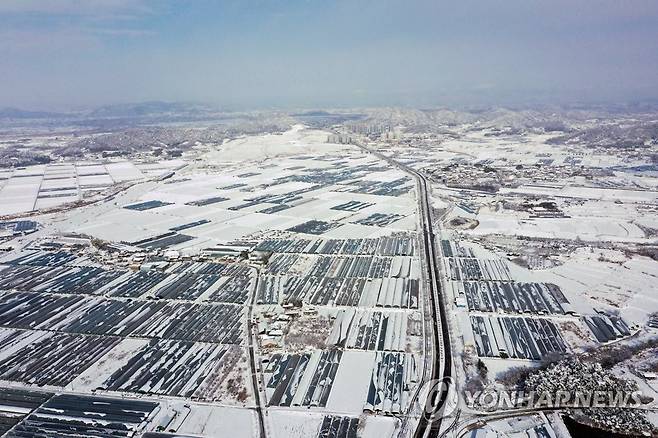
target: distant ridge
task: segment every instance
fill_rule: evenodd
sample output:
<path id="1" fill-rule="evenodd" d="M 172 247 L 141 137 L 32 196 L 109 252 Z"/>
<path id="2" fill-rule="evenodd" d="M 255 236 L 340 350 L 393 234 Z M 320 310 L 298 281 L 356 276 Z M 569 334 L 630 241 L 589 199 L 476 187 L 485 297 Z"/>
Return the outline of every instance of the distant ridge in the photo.
<path id="1" fill-rule="evenodd" d="M 0 108 L 0 119 L 33 119 L 56 118 L 60 118 L 68 116 L 62 113 L 49 112 L 43 111 L 36 111 L 24 110 L 16 108 L 10 107 Z"/>

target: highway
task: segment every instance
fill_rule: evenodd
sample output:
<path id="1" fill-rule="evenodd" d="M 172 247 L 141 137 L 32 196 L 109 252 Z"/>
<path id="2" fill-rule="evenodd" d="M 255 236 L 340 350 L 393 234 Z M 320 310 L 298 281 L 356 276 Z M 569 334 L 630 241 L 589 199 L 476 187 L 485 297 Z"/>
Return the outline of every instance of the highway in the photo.
<path id="1" fill-rule="evenodd" d="M 264 409 L 262 405 L 260 387 L 258 380 L 258 368 L 256 360 L 255 349 L 257 344 L 256 333 L 253 324 L 253 307 L 255 303 L 258 287 L 258 282 L 260 277 L 260 273 L 257 269 L 255 284 L 249 304 L 247 317 L 248 333 L 248 344 L 249 362 L 251 370 L 252 385 L 254 392 L 257 416 L 258 416 L 259 438 L 265 438 L 266 436 L 265 421 L 263 413 Z"/>
<path id="2" fill-rule="evenodd" d="M 430 191 L 427 180 L 421 173 L 410 167 L 378 152 L 361 145 L 357 146 L 416 178 L 420 206 L 423 241 L 429 286 L 430 307 L 432 318 L 432 335 L 435 355 L 428 381 L 442 381 L 449 382 L 452 376 L 452 357 L 450 349 L 450 338 L 446 307 L 441 295 L 440 269 L 438 263 L 435 236 L 433 229 L 430 195 Z M 435 406 L 429 416 L 427 412 L 421 415 L 414 437 L 438 437 L 442 423 L 441 413 L 446 403 L 449 391 L 449 385 L 442 385 L 441 391 L 430 391 L 425 406 Z"/>

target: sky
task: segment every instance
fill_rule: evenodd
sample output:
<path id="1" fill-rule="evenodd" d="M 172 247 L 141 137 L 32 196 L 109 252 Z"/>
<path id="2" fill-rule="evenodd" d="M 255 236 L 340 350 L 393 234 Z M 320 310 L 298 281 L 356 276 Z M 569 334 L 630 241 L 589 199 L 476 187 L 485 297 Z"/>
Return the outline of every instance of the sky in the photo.
<path id="1" fill-rule="evenodd" d="M 625 102 L 658 99 L 658 1 L 654 0 L 454 0 L 7 0 L 0 0 L 0 106 L 30 109 L 68 109 L 153 100 L 209 103 L 232 109 L 263 108 L 305 108 L 403 105 L 420 107 L 480 104 L 571 103 Z"/>

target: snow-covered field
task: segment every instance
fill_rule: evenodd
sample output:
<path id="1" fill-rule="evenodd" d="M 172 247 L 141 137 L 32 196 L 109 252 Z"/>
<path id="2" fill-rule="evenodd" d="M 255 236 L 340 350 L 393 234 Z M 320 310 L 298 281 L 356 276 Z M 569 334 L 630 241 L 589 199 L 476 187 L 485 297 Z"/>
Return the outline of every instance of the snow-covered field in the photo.
<path id="1" fill-rule="evenodd" d="M 658 263 L 649 256 L 658 244 L 658 179 L 653 171 L 641 172 L 623 169 L 647 165 L 639 156 L 620 149 L 587 148 L 577 144 L 548 144 L 551 135 L 528 133 L 500 135 L 464 127 L 455 128 L 459 138 L 448 137 L 432 147 L 420 148 L 388 143 L 379 145 L 382 153 L 405 160 L 432 179 L 434 206 L 442 220 L 441 239 L 459 244 L 465 250 L 458 254 L 443 254 L 447 280 L 444 286 L 451 309 L 450 317 L 455 328 L 454 352 L 465 365 L 459 372 L 465 380 L 479 379 L 473 365 L 466 365 L 480 357 L 488 371 L 488 383 L 512 367 L 539 365 L 539 360 L 529 360 L 528 356 L 540 357 L 563 342 L 568 352 L 578 353 L 602 345 L 584 319 L 599 318 L 605 321 L 620 320 L 628 326 L 628 332 L 608 341 L 614 344 L 631 343 L 657 336 L 658 330 L 647 325 L 650 316 L 658 313 Z M 557 288 L 562 310 L 558 312 L 532 308 L 544 299 L 530 291 L 548 287 Z M 559 338 L 546 340 L 544 329 L 521 323 L 522 318 L 552 323 L 559 332 Z M 505 275 L 485 270 L 492 262 L 505 264 L 509 270 Z M 460 262 L 462 271 L 455 271 Z"/>
<path id="2" fill-rule="evenodd" d="M 417 241 L 418 221 L 415 183 L 407 174 L 355 146 L 327 143 L 328 132 L 296 126 L 284 133 L 242 137 L 214 146 L 200 145 L 181 160 L 154 162 L 61 163 L 0 172 L 0 215 L 24 213 L 82 199 L 83 194 L 132 182 L 109 198 L 76 208 L 33 216 L 42 224 L 38 232 L 10 242 L 19 246 L 52 234 L 75 235 L 124 246 L 134 253 L 121 262 L 121 269 L 149 269 L 166 277 L 140 293 L 109 295 L 119 280 L 104 285 L 64 317 L 29 326 L 0 326 L 1 337 L 15 343 L 0 358 L 15 360 L 18 376 L 33 359 L 11 356 L 18 351 L 37 351 L 52 338 L 63 345 L 94 346 L 92 335 L 105 340 L 97 361 L 80 352 L 81 369 L 66 369 L 66 379 L 49 390 L 156 401 L 159 407 L 144 428 L 195 437 L 257 437 L 260 408 L 268 437 L 324 437 L 329 427 L 358 428 L 358 437 L 390 438 L 399 432 L 426 365 L 423 313 L 424 284 Z M 551 352 L 580 352 L 589 347 L 646 338 L 657 333 L 645 323 L 658 309 L 658 263 L 646 251 L 658 243 L 658 185 L 654 176 L 620 171 L 620 156 L 600 150 L 582 150 L 576 145 L 551 145 L 548 134 L 495 135 L 467 126 L 458 135 L 426 149 L 393 142 L 369 145 L 426 173 L 432 181 L 432 203 L 442 227 L 438 232 L 443 288 L 448 303 L 455 363 L 482 358 L 490 379 L 515 366 L 535 366 Z M 31 294 L 55 295 L 62 300 L 77 293 L 65 270 L 104 266 L 86 256 L 68 262 L 55 279 L 31 285 L 20 299 L 22 318 L 41 305 Z M 237 340 L 225 342 L 221 330 L 187 324 L 185 334 L 177 331 L 195 313 L 212 316 L 206 322 L 236 314 Z M 78 318 L 99 301 L 103 307 L 99 322 L 118 313 L 124 318 L 102 327 L 108 333 L 130 333 L 109 340 L 94 327 L 77 328 Z M 241 275 L 200 272 L 209 258 L 241 253 L 230 262 L 253 273 Z M 601 341 L 588 324 L 596 317 L 613 326 L 614 339 Z M 465 365 L 456 375 L 471 380 L 474 366 Z M 255 347 L 255 389 L 249 362 L 252 343 Z M 140 321 L 147 308 L 163 305 L 158 314 Z M 9 373 L 12 386 L 33 387 Z M 504 432 L 514 425 L 511 419 L 492 428 Z M 0 266 L 8 277 L 23 269 Z M 643 163 L 631 157 L 621 164 L 634 167 Z M 184 286 L 169 292 L 168 286 L 178 281 Z"/>
<path id="3" fill-rule="evenodd" d="M 201 168 L 191 165 L 175 175 L 183 181 L 173 183 L 169 180 L 160 181 L 146 190 L 138 188 L 117 195 L 110 205 L 86 207 L 82 216 L 73 216 L 60 223 L 62 230 L 80 232 L 103 239 L 131 242 L 168 232 L 170 228 L 204 219 L 209 222 L 182 231 L 193 238 L 172 248 L 192 253 L 207 247 L 240 239 L 265 230 L 284 231 L 313 220 L 332 223 L 336 226 L 322 233 L 320 237 L 339 239 L 376 237 L 402 231 L 416 230 L 414 191 L 412 181 L 400 184 L 410 190 L 399 196 L 386 196 L 385 191 L 355 192 L 360 187 L 351 183 L 359 179 L 373 187 L 406 177 L 400 171 L 385 167 L 374 171 L 361 171 L 364 166 L 379 167 L 383 164 L 355 148 L 321 143 L 325 136 L 295 129 L 283 135 L 270 135 L 254 140 L 267 146 L 260 155 L 247 155 L 240 166 L 222 167 L 218 161 L 225 158 L 224 149 L 230 142 L 203 158 Z M 385 226 L 355 223 L 377 214 L 396 215 L 400 217 Z M 143 211 L 124 209 L 125 205 L 154 200 L 172 204 Z M 356 211 L 339 210 L 334 208 L 351 201 L 359 201 L 369 204 L 367 208 Z M 336 163 L 341 163 L 343 175 L 336 180 Z M 215 197 L 224 199 L 206 204 L 202 202 Z M 287 196 L 296 198 L 289 201 L 274 198 Z M 269 150 L 277 151 L 274 158 L 267 154 Z M 241 142 L 243 150 L 252 150 Z M 279 140 L 283 142 L 281 149 L 277 148 Z M 276 211 L 281 204 L 286 208 Z M 290 156 L 299 153 L 310 155 Z"/>
<path id="4" fill-rule="evenodd" d="M 249 366 L 246 315 L 254 282 L 240 283 L 242 277 L 198 276 L 182 262 L 169 264 L 154 285 L 134 294 L 128 290 L 113 296 L 121 280 L 112 280 L 73 307 L 60 323 L 43 325 L 55 331 L 58 342 L 83 342 L 86 347 L 92 340 L 71 332 L 81 318 L 94 318 L 92 308 L 117 308 L 117 322 L 96 322 L 105 325 L 98 335 L 114 334 L 96 361 L 83 360 L 84 367 L 71 370 L 62 386 L 50 385 L 51 390 L 104 397 L 138 398 L 159 403 L 144 429 L 175 433 L 176 436 L 212 437 L 250 437 L 259 435 L 258 408 L 262 409 L 267 436 L 286 438 L 323 436 L 329 424 L 358 428 L 358 436 L 382 438 L 394 436 L 401 423 L 397 417 L 409 410 L 409 399 L 418 386 L 423 364 L 420 261 L 416 242 L 417 209 L 415 182 L 404 173 L 354 146 L 325 143 L 329 133 L 296 126 L 283 134 L 239 138 L 214 147 L 199 148 L 184 161 L 92 163 L 91 161 L 7 172 L 0 188 L 1 214 L 12 214 L 60 205 L 60 201 L 79 200 L 85 191 L 103 190 L 122 182 L 132 182 L 112 197 L 72 209 L 35 215 L 41 226 L 38 232 L 21 240 L 21 244 L 60 233 L 126 245 L 138 254 L 147 253 L 155 260 L 162 260 L 163 255 L 198 259 L 207 250 L 223 247 L 254 248 L 259 242 L 302 242 L 307 249 L 276 251 L 261 272 L 278 284 L 275 295 L 254 308 L 254 319 L 263 328 L 256 340 L 255 363 L 259 388 L 253 388 Z M 221 321 L 228 309 L 238 315 L 239 339 L 222 344 L 221 332 L 210 332 L 189 322 L 189 311 L 211 316 L 205 321 Z M 284 287 L 285 280 L 307 283 L 318 289 L 299 288 L 306 313 L 288 316 L 291 289 Z M 51 337 L 49 331 L 22 338 L 16 349 L 41 350 Z M 77 283 L 78 268 L 73 265 L 105 266 L 101 262 L 90 262 L 85 256 L 60 269 Z M 315 324 L 327 331 L 313 343 L 304 344 L 304 324 Z M 54 295 L 30 284 L 26 294 L 11 298 L 29 304 L 41 294 Z M 189 296 L 187 279 L 207 280 L 209 287 Z M 286 363 L 269 371 L 268 361 L 278 357 L 291 358 L 300 363 L 288 369 Z M 170 283 L 180 281 L 184 288 L 174 289 L 173 296 L 160 296 Z M 213 298 L 221 288 L 225 299 L 239 293 L 226 304 L 213 303 Z M 114 310 L 98 315 L 99 319 L 114 321 Z M 11 376 L 13 386 L 29 387 L 30 385 Z M 177 327 L 188 323 L 189 331 L 179 333 Z M 32 303 L 24 314 L 37 315 Z M 118 273 L 120 279 L 126 279 L 137 273 Z M 2 335 L 10 338 L 17 335 L 13 328 Z M 297 333 L 288 333 L 286 327 L 298 325 Z M 277 373 L 294 373 L 282 381 Z M 260 406 L 256 406 L 255 390 L 260 393 Z M 159 310 L 144 320 L 145 311 Z M 400 374 L 391 385 L 387 376 Z M 73 294 L 72 283 L 61 283 Z M 156 178 L 175 169 L 167 179 Z M 161 319 L 165 313 L 176 321 Z M 3 260 L 14 260 L 10 253 Z"/>
<path id="5" fill-rule="evenodd" d="M 85 162 L 77 162 L 65 165 L 55 164 L 31 166 L 3 172 L 0 181 L 0 216 L 13 215 L 51 208 L 80 200 L 90 193 L 102 192 L 117 183 L 141 180 L 165 174 L 183 165 L 181 160 L 170 160 L 153 163 L 146 163 L 126 161 L 97 163 Z"/>

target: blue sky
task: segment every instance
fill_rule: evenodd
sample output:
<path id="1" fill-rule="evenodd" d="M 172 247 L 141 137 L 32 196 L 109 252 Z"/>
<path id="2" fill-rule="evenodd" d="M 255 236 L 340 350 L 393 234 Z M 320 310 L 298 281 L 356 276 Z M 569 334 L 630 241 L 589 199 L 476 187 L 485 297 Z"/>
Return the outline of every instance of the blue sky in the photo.
<path id="1" fill-rule="evenodd" d="M 0 0 L 0 105 L 28 108 L 64 108 L 149 100 L 203 101 L 231 108 L 246 108 L 393 105 L 430 106 L 480 104 L 623 101 L 658 98 L 658 2 L 654 0 L 548 1 L 518 0 L 409 1 L 254 0 Z"/>

